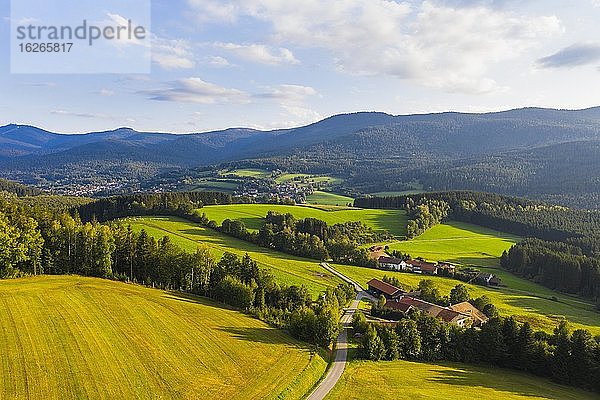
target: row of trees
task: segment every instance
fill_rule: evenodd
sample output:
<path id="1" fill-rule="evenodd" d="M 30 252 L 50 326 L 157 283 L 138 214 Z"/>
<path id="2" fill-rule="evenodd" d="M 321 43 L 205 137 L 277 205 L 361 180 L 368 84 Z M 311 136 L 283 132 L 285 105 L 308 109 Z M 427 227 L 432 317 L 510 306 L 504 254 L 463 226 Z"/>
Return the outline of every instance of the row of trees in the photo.
<path id="1" fill-rule="evenodd" d="M 449 218 L 527 237 L 536 237 L 541 239 L 562 241 L 572 237 L 593 236 L 600 230 L 600 212 L 565 208 L 524 199 L 487 193 L 473 192 L 440 192 L 405 196 L 360 198 L 355 201 L 355 206 L 365 208 L 387 208 L 402 209 L 411 208 L 411 205 L 434 200 L 446 202 L 449 206 Z"/>
<path id="2" fill-rule="evenodd" d="M 417 203 L 411 202 L 407 202 L 406 207 L 408 217 L 407 230 L 407 238 L 411 239 L 421 235 L 430 228 L 441 223 L 448 215 L 450 207 L 445 201 L 439 200 L 427 200 L 425 201 L 420 201 Z"/>
<path id="3" fill-rule="evenodd" d="M 298 220 L 291 214 L 282 214 L 271 211 L 267 213 L 264 224 L 258 232 L 250 232 L 242 221 L 225 219 L 219 227 L 214 221 L 209 221 L 205 214 L 198 216 L 198 210 L 196 214 L 188 217 L 210 228 L 218 230 L 223 233 L 261 246 L 294 255 L 320 260 L 332 259 L 338 263 L 375 267 L 375 261 L 370 259 L 368 251 L 360 247 L 362 244 L 386 240 L 390 235 L 383 233 L 378 233 L 361 222 L 347 222 L 330 226 L 326 222 L 312 218 L 307 218 Z"/>
<path id="4" fill-rule="evenodd" d="M 443 324 L 440 320 L 422 313 L 416 313 L 399 321 L 394 327 L 368 323 L 363 315 L 358 311 L 353 318 L 353 330 L 362 335 L 359 351 L 361 357 L 372 360 L 393 360 L 398 359 L 430 361 L 448 361 L 468 363 L 481 363 L 519 370 L 550 378 L 557 382 L 600 392 L 600 337 L 593 338 L 587 330 L 577 330 L 571 333 L 566 322 L 561 322 L 552 335 L 540 331 L 534 332 L 529 323 L 520 324 L 512 317 L 504 318 L 498 317 L 492 318 L 479 330 Z"/>

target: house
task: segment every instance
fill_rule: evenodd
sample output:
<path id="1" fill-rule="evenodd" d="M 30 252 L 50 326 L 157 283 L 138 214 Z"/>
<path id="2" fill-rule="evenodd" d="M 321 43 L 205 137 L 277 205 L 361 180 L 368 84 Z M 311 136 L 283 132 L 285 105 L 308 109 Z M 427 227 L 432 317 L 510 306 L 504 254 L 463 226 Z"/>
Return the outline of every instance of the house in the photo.
<path id="1" fill-rule="evenodd" d="M 398 271 L 402 271 L 406 269 L 407 265 L 405 261 L 394 257 L 386 256 L 381 256 L 378 258 L 378 262 L 381 269 L 384 269 Z"/>
<path id="2" fill-rule="evenodd" d="M 382 295 L 388 300 L 390 300 L 400 296 L 404 293 L 401 289 L 396 287 L 392 285 L 377 279 L 372 279 L 367 283 L 368 287 L 368 292 L 377 297 Z"/>
<path id="3" fill-rule="evenodd" d="M 438 262 L 437 266 L 439 270 L 443 270 L 448 272 L 450 274 L 454 274 L 456 271 L 456 266 L 453 264 L 446 262 Z"/>
<path id="4" fill-rule="evenodd" d="M 445 323 L 453 324 L 462 327 L 469 326 L 472 320 L 471 316 L 460 312 L 415 298 L 406 296 L 403 296 L 387 302 L 384 307 L 389 309 L 403 312 L 407 312 L 413 309 L 425 312 L 434 317 L 439 318 Z"/>
<path id="5" fill-rule="evenodd" d="M 493 274 L 487 273 L 481 273 L 477 276 L 476 281 L 479 283 L 488 286 L 500 286 L 501 282 L 500 278 Z"/>
<path id="6" fill-rule="evenodd" d="M 406 263 L 412 266 L 412 271 L 415 273 L 427 275 L 436 275 L 438 272 L 438 268 L 435 264 L 419 260 L 410 260 L 406 262 Z"/>
<path id="7" fill-rule="evenodd" d="M 459 304 L 451 305 L 449 308 L 453 310 L 470 316 L 473 322 L 473 326 L 480 327 L 488 321 L 489 319 L 485 314 L 475 307 L 469 302 L 457 303 Z"/>

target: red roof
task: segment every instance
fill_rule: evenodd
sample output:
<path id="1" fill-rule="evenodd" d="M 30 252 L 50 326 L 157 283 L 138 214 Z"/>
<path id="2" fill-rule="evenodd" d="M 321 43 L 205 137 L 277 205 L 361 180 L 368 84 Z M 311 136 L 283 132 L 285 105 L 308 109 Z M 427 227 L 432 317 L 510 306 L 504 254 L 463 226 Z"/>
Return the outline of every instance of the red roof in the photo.
<path id="1" fill-rule="evenodd" d="M 373 288 L 383 293 L 391 296 L 399 292 L 402 292 L 402 290 L 392 285 L 377 279 L 373 279 L 368 282 L 368 286 Z"/>
<path id="2" fill-rule="evenodd" d="M 411 266 L 416 266 L 422 268 L 420 269 L 431 268 L 437 268 L 435 265 L 435 264 L 417 260 L 411 260 L 406 263 L 413 265 Z"/>
<path id="3" fill-rule="evenodd" d="M 408 312 L 413 306 L 409 304 L 399 302 L 395 301 L 387 301 L 384 307 L 403 312 L 404 313 Z"/>
<path id="4" fill-rule="evenodd" d="M 401 264 L 402 262 L 402 260 L 394 257 L 380 256 L 378 260 L 379 263 L 390 264 Z"/>
<path id="5" fill-rule="evenodd" d="M 406 296 L 396 301 L 398 304 L 403 304 L 407 307 L 411 306 L 425 312 L 435 317 L 441 318 L 445 322 L 453 322 L 457 317 L 461 316 L 466 318 L 470 316 L 441 306 L 418 299 Z"/>

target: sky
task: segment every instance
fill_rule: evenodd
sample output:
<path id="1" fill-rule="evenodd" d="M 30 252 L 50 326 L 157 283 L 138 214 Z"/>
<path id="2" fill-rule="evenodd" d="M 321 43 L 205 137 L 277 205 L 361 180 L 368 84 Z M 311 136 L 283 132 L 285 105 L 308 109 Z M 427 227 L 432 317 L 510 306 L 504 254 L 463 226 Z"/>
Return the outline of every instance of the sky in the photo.
<path id="1" fill-rule="evenodd" d="M 274 129 L 308 124 L 335 114 L 362 111 L 380 111 L 396 115 L 447 111 L 484 112 L 531 106 L 574 109 L 600 106 L 600 0 L 416 0 L 155 0 L 151 2 L 151 32 L 152 52 L 150 73 L 62 74 L 11 74 L 10 57 L 11 17 L 9 0 L 0 1 L 0 126 L 11 123 L 29 124 L 60 133 L 76 133 L 105 130 L 126 126 L 142 131 L 188 133 L 235 127 Z M 106 9 L 107 16 L 114 16 L 113 10 Z"/>

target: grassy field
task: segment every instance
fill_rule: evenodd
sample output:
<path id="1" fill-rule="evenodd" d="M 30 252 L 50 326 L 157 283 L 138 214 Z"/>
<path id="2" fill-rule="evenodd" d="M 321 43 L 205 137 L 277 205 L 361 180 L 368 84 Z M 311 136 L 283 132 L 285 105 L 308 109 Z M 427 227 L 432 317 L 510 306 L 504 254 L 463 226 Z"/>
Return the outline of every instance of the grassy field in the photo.
<path id="1" fill-rule="evenodd" d="M 462 400 L 467 399 L 490 400 L 502 399 L 511 400 L 547 400 L 551 399 L 562 400 L 587 400 L 598 399 L 599 395 L 552 383 L 545 379 L 510 371 L 493 368 L 471 366 L 460 364 L 423 364 L 404 361 L 382 362 L 373 362 L 353 361 L 347 367 L 341 379 L 326 399 L 364 399 L 395 400 L 399 398 L 414 399 L 429 399 Z"/>
<path id="2" fill-rule="evenodd" d="M 310 204 L 314 204 L 338 206 L 344 206 L 349 203 L 353 203 L 354 199 L 348 197 L 335 194 L 327 192 L 320 191 L 316 191 L 307 197 L 306 201 Z"/>
<path id="3" fill-rule="evenodd" d="M 394 235 L 400 236 L 406 233 L 406 213 L 402 210 L 379 210 L 357 209 L 346 209 L 338 211 L 325 211 L 321 209 L 308 207 L 264 204 L 235 204 L 233 205 L 225 205 L 207 206 L 201 209 L 210 220 L 214 220 L 220 224 L 224 219 L 240 220 L 244 222 L 247 228 L 257 230 L 263 225 L 263 220 L 268 211 L 276 211 L 280 213 L 290 213 L 299 219 L 310 217 L 322 220 L 329 224 L 342 223 L 348 221 L 361 221 L 374 229 L 382 231 L 387 230 Z"/>
<path id="4" fill-rule="evenodd" d="M 236 169 L 238 170 L 223 171 L 223 175 L 228 176 L 226 175 L 231 175 L 239 177 L 263 178 L 267 178 L 267 177 L 271 176 L 271 172 L 263 170 L 257 169 Z"/>
<path id="5" fill-rule="evenodd" d="M 600 314 L 596 312 L 593 304 L 576 297 L 564 295 L 502 270 L 499 266 L 499 256 L 521 238 L 473 225 L 456 222 L 450 222 L 432 228 L 416 239 L 390 244 L 390 248 L 408 253 L 415 257 L 422 257 L 431 261 L 447 261 L 480 266 L 480 270 L 498 275 L 506 287 L 490 288 L 474 285 L 467 285 L 472 297 L 478 297 L 484 294 L 488 295 L 502 315 L 515 315 L 521 322 L 528 321 L 537 329 L 551 331 L 564 316 L 571 321 L 573 329 L 584 328 L 600 335 Z M 417 274 L 401 273 L 339 265 L 335 268 L 362 285 L 374 277 L 382 278 L 385 274 L 395 276 L 407 287 L 416 287 L 423 276 Z M 443 295 L 448 294 L 451 289 L 460 282 L 456 280 L 434 276 L 425 277 L 435 281 Z"/>
<path id="6" fill-rule="evenodd" d="M 125 220 L 137 231 L 145 229 L 147 233 L 158 238 L 166 235 L 170 237 L 172 241 L 184 249 L 190 251 L 194 251 L 200 243 L 209 246 L 215 257 L 221 257 L 224 252 L 230 252 L 243 256 L 246 252 L 262 267 L 270 270 L 280 282 L 290 285 L 305 285 L 314 296 L 325 290 L 327 286 L 336 286 L 342 281 L 336 277 L 327 273 L 317 261 L 309 260 L 273 251 L 230 237 L 188 221 L 173 217 L 138 217 Z"/>
<path id="7" fill-rule="evenodd" d="M 498 266 L 500 257 L 503 251 L 510 249 L 514 244 L 521 240 L 519 237 L 470 224 L 451 221 L 451 222 L 435 226 L 413 240 L 397 242 L 389 245 L 391 250 L 398 250 L 410 254 L 414 257 L 420 257 L 432 261 L 447 261 L 462 264 L 467 264 L 483 266 Z"/>
<path id="8" fill-rule="evenodd" d="M 255 319 L 222 307 L 205 299 L 99 279 L 62 276 L 52 276 L 0 281 L 0 345 L 3 351 L 0 366 L 0 399 L 161 399 L 220 398 L 225 399 L 302 398 L 322 375 L 327 363 L 318 355 L 314 355 L 301 343 Z"/>

